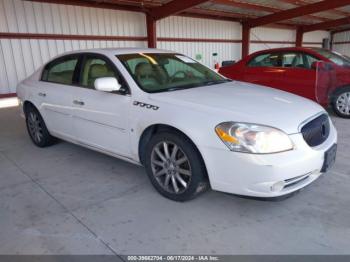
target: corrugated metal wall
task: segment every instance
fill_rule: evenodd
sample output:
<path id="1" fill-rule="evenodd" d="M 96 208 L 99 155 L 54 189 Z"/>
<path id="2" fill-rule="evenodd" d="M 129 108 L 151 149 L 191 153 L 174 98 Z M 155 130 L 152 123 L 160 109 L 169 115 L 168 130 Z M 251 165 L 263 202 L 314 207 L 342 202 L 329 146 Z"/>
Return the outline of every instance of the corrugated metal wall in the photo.
<path id="1" fill-rule="evenodd" d="M 219 40 L 241 40 L 241 27 L 240 23 L 183 17 L 169 17 L 158 22 L 157 27 L 158 37 L 163 38 L 182 38 L 201 39 L 201 42 L 165 41 L 159 41 L 157 45 L 161 48 L 173 50 L 187 54 L 195 58 L 197 54 L 202 55 L 202 62 L 213 68 L 214 61 L 233 60 L 239 60 L 241 57 L 241 42 L 235 43 L 223 42 Z M 251 38 L 250 53 L 257 51 L 271 48 L 290 47 L 295 45 L 296 34 L 295 30 L 273 28 L 267 27 L 259 27 L 251 30 Z M 304 38 L 305 46 L 316 46 L 320 47 L 323 38 L 329 38 L 329 33 L 325 31 L 314 31 L 316 32 L 305 33 Z M 204 41 L 207 39 L 217 39 L 217 42 Z M 218 53 L 217 57 L 212 56 L 213 53 Z"/>
<path id="2" fill-rule="evenodd" d="M 265 49 L 274 48 L 287 47 L 291 47 L 295 46 L 296 32 L 295 30 L 282 29 L 274 28 L 262 27 L 258 27 L 251 30 L 251 41 L 253 42 L 250 47 L 250 53 L 257 51 Z M 303 38 L 303 42 L 304 42 L 303 46 L 310 47 L 321 47 L 323 38 L 330 38 L 329 32 L 325 31 L 315 31 L 313 32 L 305 33 Z M 265 43 L 254 43 L 254 41 L 260 41 Z"/>
<path id="3" fill-rule="evenodd" d="M 146 36 L 146 27 L 140 25 L 144 23 L 144 17 L 143 13 L 120 11 L 83 7 L 32 2 L 17 0 L 0 0 L 0 17 L 4 17 L 6 21 L 2 21 L 0 28 L 1 32 L 45 33 L 50 34 L 70 34 L 93 35 L 125 35 Z"/>
<path id="4" fill-rule="evenodd" d="M 266 49 L 275 48 L 286 47 L 290 47 L 294 46 L 295 38 L 295 32 L 294 30 L 282 29 L 262 27 L 256 27 L 258 28 L 253 28 L 251 31 L 251 41 L 253 42 L 250 46 L 250 53 Z M 279 41 L 288 42 L 286 43 L 271 43 L 275 41 Z M 259 41 L 264 42 L 266 43 L 254 43 L 255 42 L 253 41 Z"/>
<path id="5" fill-rule="evenodd" d="M 315 31 L 313 32 L 309 32 L 304 34 L 303 41 L 307 44 L 304 44 L 304 46 L 309 47 L 322 47 L 322 44 L 308 44 L 306 43 L 311 43 L 315 42 L 318 43 L 322 43 L 322 40 L 325 38 L 330 38 L 330 33 L 327 31 Z"/>
<path id="6" fill-rule="evenodd" d="M 108 36 L 146 37 L 145 15 L 141 13 L 75 6 L 62 5 L 16 0 L 0 0 L 0 33 L 8 32 L 13 33 L 25 33 L 71 35 Z M 241 27 L 239 23 L 205 19 L 201 19 L 175 16 L 164 19 L 157 23 L 158 40 L 158 47 L 183 53 L 195 58 L 201 57 L 200 61 L 212 67 L 216 61 L 220 62 L 224 60 L 238 60 L 241 56 Z M 39 39 L 4 39 L 0 40 L 0 94 L 13 93 L 18 82 L 23 79 L 51 58 L 66 51 L 81 49 L 107 47 L 146 47 L 146 41 L 142 40 L 128 41 L 110 41 Z M 257 28 L 252 31 L 251 38 L 253 42 L 250 49 L 251 52 L 268 48 L 292 46 L 295 39 L 295 34 L 294 30 L 265 28 Z M 320 42 L 326 33 L 320 32 L 306 34 L 305 41 Z M 266 41 L 278 41 L 275 43 L 266 43 Z M 217 57 L 213 57 L 213 53 L 217 53 Z"/>
<path id="7" fill-rule="evenodd" d="M 144 14 L 140 13 L 83 7 L 79 7 L 15 0 L 0 0 L 0 32 L 25 33 L 59 34 L 76 35 L 89 35 L 146 36 L 145 18 Z M 18 82 L 23 79 L 51 58 L 66 51 L 91 48 L 112 47 L 145 47 L 147 42 L 141 41 L 97 41 L 75 40 L 55 40 L 33 39 L 0 39 L 0 94 L 13 93 Z"/>
<path id="8" fill-rule="evenodd" d="M 349 56 L 350 56 L 350 31 L 347 31 L 343 32 L 334 34 L 333 40 L 334 44 L 333 46 L 333 50 L 346 55 Z"/>
<path id="9" fill-rule="evenodd" d="M 232 60 L 239 60 L 241 56 L 241 43 L 234 43 L 234 39 L 239 42 L 241 38 L 241 27 L 239 23 L 205 19 L 198 19 L 194 18 L 173 16 L 159 21 L 157 24 L 157 32 L 159 38 L 178 38 L 180 41 L 158 41 L 158 47 L 160 48 L 178 51 L 194 58 L 201 56 L 200 62 L 201 62 L 213 68 L 215 61 Z M 187 42 L 181 41 L 182 38 L 203 40 L 199 42 Z M 209 42 L 209 39 L 218 41 Z M 212 56 L 215 52 L 218 56 Z M 226 40 L 232 42 L 224 42 Z"/>

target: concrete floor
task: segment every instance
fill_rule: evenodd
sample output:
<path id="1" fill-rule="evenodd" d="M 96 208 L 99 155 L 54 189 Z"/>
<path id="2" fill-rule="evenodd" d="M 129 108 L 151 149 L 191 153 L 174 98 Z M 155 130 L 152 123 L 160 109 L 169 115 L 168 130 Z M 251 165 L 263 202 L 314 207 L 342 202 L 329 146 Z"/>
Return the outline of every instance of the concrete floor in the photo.
<path id="1" fill-rule="evenodd" d="M 87 149 L 64 142 L 60 142 L 49 148 L 41 149 L 34 146 L 27 135 L 23 119 L 19 117 L 18 108 L 0 109 L 0 254 L 180 254 L 350 254 L 350 139 L 349 120 L 333 118 L 339 133 L 339 149 L 337 162 L 333 170 L 293 197 L 280 202 L 268 202 L 244 199 L 218 192 L 210 191 L 192 201 L 184 203 L 176 203 L 162 197 L 153 189 L 142 168 Z"/>

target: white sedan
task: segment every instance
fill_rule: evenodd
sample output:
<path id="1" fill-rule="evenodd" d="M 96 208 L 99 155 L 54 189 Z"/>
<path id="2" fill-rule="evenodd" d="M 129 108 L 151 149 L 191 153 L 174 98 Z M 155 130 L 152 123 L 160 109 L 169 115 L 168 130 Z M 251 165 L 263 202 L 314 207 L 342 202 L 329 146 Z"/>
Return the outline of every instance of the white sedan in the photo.
<path id="1" fill-rule="evenodd" d="M 52 145 L 56 137 L 144 166 L 153 185 L 161 194 L 173 200 L 184 201 L 192 198 L 209 187 L 216 190 L 241 195 L 259 197 L 276 197 L 292 193 L 308 185 L 329 169 L 335 161 L 337 133 L 326 111 L 316 103 L 289 93 L 251 84 L 229 80 L 190 58 L 181 54 L 155 49 L 100 49 L 72 52 L 54 59 L 18 85 L 17 94 L 22 106 L 29 134 L 33 142 L 40 147 Z"/>

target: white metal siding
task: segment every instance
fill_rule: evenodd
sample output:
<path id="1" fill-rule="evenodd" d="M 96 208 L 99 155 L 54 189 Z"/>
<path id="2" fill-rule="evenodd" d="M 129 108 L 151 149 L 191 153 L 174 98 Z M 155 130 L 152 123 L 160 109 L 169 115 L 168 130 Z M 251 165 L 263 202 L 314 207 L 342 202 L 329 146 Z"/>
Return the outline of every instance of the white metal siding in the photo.
<path id="1" fill-rule="evenodd" d="M 241 24 L 234 22 L 193 18 L 176 16 L 172 16 L 161 20 L 157 23 L 157 33 L 159 38 L 187 38 L 202 39 L 237 40 L 241 40 Z M 215 62 L 221 62 L 224 60 L 239 60 L 241 56 L 241 43 L 213 42 L 190 42 L 176 41 L 172 42 L 162 41 L 158 41 L 158 47 L 171 50 L 185 54 L 195 59 L 198 53 L 202 56 L 201 62 L 213 68 Z M 213 53 L 217 53 L 217 57 L 213 57 Z"/>
<path id="2" fill-rule="evenodd" d="M 340 44 L 334 45 L 334 46 L 333 50 L 340 53 L 345 55 L 350 56 L 350 46 L 349 46 L 350 44 L 348 43 L 346 44 Z"/>
<path id="3" fill-rule="evenodd" d="M 190 38 L 201 38 L 237 40 L 241 39 L 241 28 L 240 24 L 235 22 L 223 21 L 207 19 L 202 19 L 185 17 L 177 16 L 172 16 L 161 20 L 157 24 L 157 29 L 158 37 L 167 37 Z"/>
<path id="4" fill-rule="evenodd" d="M 295 42 L 295 31 L 293 30 L 274 28 L 260 27 L 256 27 L 258 28 L 253 28 L 251 31 L 251 41 L 276 41 Z M 294 44 L 286 43 L 251 43 L 250 48 L 250 53 L 266 49 L 286 47 L 290 47 L 294 46 Z"/>
<path id="5" fill-rule="evenodd" d="M 335 42 L 339 42 L 350 41 L 350 31 L 345 31 L 343 32 L 334 34 L 334 40 Z"/>
<path id="6" fill-rule="evenodd" d="M 138 36 L 146 36 L 145 15 L 142 13 L 104 9 L 76 6 L 52 4 L 17 0 L 0 0 L 0 32 L 32 33 L 57 34 L 98 35 Z"/>
<path id="7" fill-rule="evenodd" d="M 181 38 L 213 39 L 236 40 L 241 40 L 241 26 L 239 23 L 213 20 L 173 16 L 162 20 L 157 25 L 157 29 L 158 37 Z M 215 61 L 220 62 L 224 60 L 239 60 L 241 57 L 241 43 L 222 43 L 218 42 L 214 43 L 202 42 L 182 42 L 178 41 L 172 42 L 158 41 L 158 47 L 184 53 L 195 58 L 196 54 L 202 54 L 203 59 L 200 61 L 211 67 L 213 67 Z M 288 43 L 250 43 L 250 53 L 257 51 L 271 48 L 290 47 L 295 46 L 295 42 L 296 34 L 295 30 L 264 27 L 259 27 L 251 30 L 251 41 L 279 41 Z M 329 33 L 325 31 L 317 31 L 304 34 L 304 46 L 321 46 L 321 44 L 306 44 L 309 42 L 314 42 L 321 43 L 323 38 L 329 37 Z M 217 57 L 212 56 L 213 53 L 218 53 Z"/>
<path id="8" fill-rule="evenodd" d="M 158 42 L 158 47 L 163 49 L 172 50 L 181 53 L 185 54 L 195 59 L 197 54 L 201 54 L 202 58 L 200 62 L 205 64 L 213 69 L 215 61 L 220 63 L 225 60 L 234 60 L 236 61 L 240 59 L 241 55 L 241 44 L 219 43 L 208 43 L 186 42 Z M 214 57 L 212 53 L 217 53 L 218 55 Z"/>
<path id="9" fill-rule="evenodd" d="M 304 36 L 303 41 L 307 43 L 308 42 L 318 42 L 322 43 L 322 40 L 325 38 L 330 38 L 330 33 L 327 31 L 312 31 L 314 32 L 309 32 L 304 34 Z M 322 44 L 305 44 L 302 46 L 309 47 L 322 47 Z"/>
<path id="10" fill-rule="evenodd" d="M 290 41 L 294 42 L 295 40 L 295 30 L 285 29 L 274 28 L 262 27 L 256 27 L 251 30 L 251 41 L 257 40 L 268 41 Z"/>
<path id="11" fill-rule="evenodd" d="M 111 36 L 146 36 L 145 15 L 141 13 L 93 8 L 32 2 L 17 0 L 0 0 L 0 32 L 53 34 Z M 112 47 L 146 47 L 146 41 L 97 41 L 75 40 L 48 40 L 26 39 L 0 39 L 0 94 L 14 93 L 17 83 L 32 73 L 39 67 L 53 57 L 64 52 L 81 49 Z"/>
<path id="12" fill-rule="evenodd" d="M 338 33 L 334 35 L 334 39 L 332 40 L 336 43 L 337 42 L 347 42 L 349 43 L 341 44 L 334 44 L 333 46 L 333 50 L 346 55 L 349 56 L 350 56 L 350 31 L 346 31 L 344 32 Z"/>
<path id="13" fill-rule="evenodd" d="M 295 30 L 274 28 L 262 27 L 258 27 L 251 30 L 251 41 L 279 41 L 290 42 L 288 43 L 252 43 L 250 47 L 250 53 L 266 49 L 272 48 L 291 47 L 295 46 L 296 32 Z M 315 47 L 322 47 L 322 38 L 330 38 L 329 32 L 325 31 L 315 31 L 313 32 L 309 32 L 304 34 L 303 41 L 303 46 L 308 47 L 314 46 Z M 312 44 L 307 44 L 311 42 Z M 320 44 L 313 44 L 318 43 Z"/>
<path id="14" fill-rule="evenodd" d="M 304 36 L 303 41 L 306 42 L 323 42 L 321 41 L 325 38 L 329 38 L 330 37 L 330 33 L 327 31 L 312 31 L 314 32 L 309 32 L 304 34 Z"/>

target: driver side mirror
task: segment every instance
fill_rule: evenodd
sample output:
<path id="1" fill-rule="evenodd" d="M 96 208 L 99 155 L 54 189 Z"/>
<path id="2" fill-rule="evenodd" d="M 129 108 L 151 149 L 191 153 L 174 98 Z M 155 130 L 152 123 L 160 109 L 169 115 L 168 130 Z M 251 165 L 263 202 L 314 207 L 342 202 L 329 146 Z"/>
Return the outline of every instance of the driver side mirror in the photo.
<path id="1" fill-rule="evenodd" d="M 121 85 L 116 78 L 112 77 L 105 77 L 101 78 L 97 78 L 94 83 L 94 86 L 96 90 L 105 92 L 109 92 L 118 91 L 121 89 Z"/>

